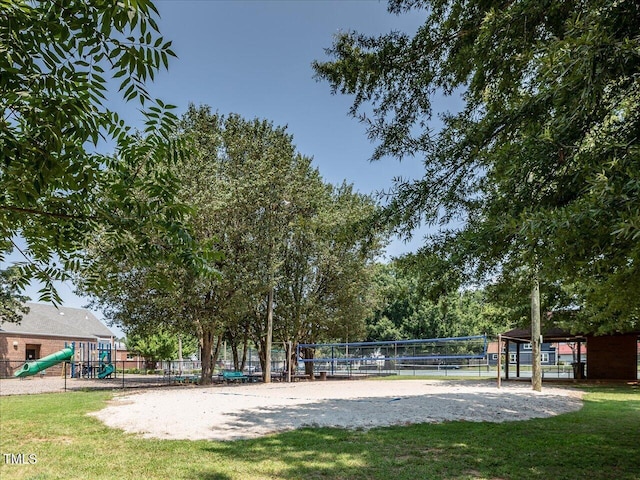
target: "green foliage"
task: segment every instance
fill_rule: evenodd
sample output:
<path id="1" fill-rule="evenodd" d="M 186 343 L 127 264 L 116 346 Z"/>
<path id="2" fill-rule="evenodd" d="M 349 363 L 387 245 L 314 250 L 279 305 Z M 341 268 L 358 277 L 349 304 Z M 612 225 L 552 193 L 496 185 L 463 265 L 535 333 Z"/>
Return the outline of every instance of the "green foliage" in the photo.
<path id="1" fill-rule="evenodd" d="M 178 358 L 179 339 L 177 334 L 168 332 L 165 330 L 159 329 L 155 334 L 144 334 L 128 333 L 126 339 L 126 346 L 128 350 L 140 355 L 147 360 L 152 361 L 174 360 Z M 195 342 L 191 341 L 183 341 L 182 346 L 183 352 L 183 356 L 188 356 L 195 352 Z"/>
<path id="2" fill-rule="evenodd" d="M 367 320 L 367 340 L 372 341 L 394 340 L 398 339 L 439 338 L 480 335 L 484 334 L 493 335 L 504 331 L 512 325 L 513 321 L 509 311 L 490 301 L 485 290 L 469 290 L 452 292 L 445 295 L 438 294 L 434 295 L 423 282 L 423 271 L 407 268 L 407 258 L 402 262 L 396 262 L 386 265 L 377 265 L 375 279 L 378 304 L 373 316 Z"/>
<path id="3" fill-rule="evenodd" d="M 20 272 L 15 268 L 11 267 L 4 270 L 0 270 L 0 322 L 15 323 L 20 321 L 23 315 L 28 313 L 29 309 L 25 304 L 29 298 L 20 295 Z"/>
<path id="4" fill-rule="evenodd" d="M 315 211 L 302 211 L 295 221 L 296 226 L 287 242 L 280 283 L 276 291 L 278 300 L 276 310 L 278 320 L 277 335 L 281 341 L 312 343 L 317 342 L 361 338 L 364 334 L 365 326 L 364 321 L 374 306 L 374 286 L 372 282 L 372 263 L 381 250 L 385 238 L 384 233 L 369 227 L 369 222 L 378 209 L 369 197 L 354 192 L 349 184 L 336 187 L 325 186 L 318 196 L 319 201 Z M 305 195 L 308 189 L 300 189 L 300 195 Z"/>
<path id="5" fill-rule="evenodd" d="M 450 290 L 467 281 L 484 281 L 527 291 L 534 277 L 540 278 L 542 289 L 563 291 L 549 296 L 547 310 L 580 306 L 581 314 L 573 318 L 569 328 L 599 332 L 637 330 L 640 325 L 640 301 L 637 295 L 640 211 L 637 207 L 640 155 L 637 133 L 640 129 L 640 61 L 637 26 L 640 22 L 640 5 L 633 1 L 576 1 L 518 2 L 390 0 L 388 9 L 396 15 L 414 9 L 425 9 L 426 22 L 412 36 L 398 32 L 372 37 L 352 32 L 338 34 L 329 53 L 331 61 L 314 63 L 318 78 L 328 80 L 334 92 L 355 95 L 351 113 L 366 123 L 370 137 L 380 141 L 373 158 L 413 156 L 424 157 L 425 177 L 414 182 L 399 182 L 385 218 L 406 234 L 422 222 L 442 228 L 443 232 L 430 238 L 421 254 L 440 267 L 442 285 Z M 435 133 L 432 122 L 434 94 L 461 95 L 463 109 L 441 115 L 444 127 Z M 511 303 L 527 304 L 528 299 L 512 296 Z"/>
<path id="6" fill-rule="evenodd" d="M 364 319 L 371 306 L 368 265 L 380 251 L 384 235 L 367 227 L 377 208 L 369 197 L 355 193 L 349 185 L 333 186 L 325 184 L 309 158 L 296 153 L 292 138 L 285 129 L 263 120 L 247 120 L 235 114 L 225 116 L 212 113 L 210 108 L 191 106 L 181 122 L 179 136 L 191 145 L 191 155 L 163 164 L 166 171 L 175 175 L 178 200 L 190 207 L 185 212 L 195 243 L 221 254 L 207 256 L 209 270 L 218 274 L 207 276 L 187 262 L 174 261 L 166 252 L 156 263 L 141 263 L 135 256 L 131 262 L 118 254 L 122 242 L 103 235 L 98 237 L 90 252 L 92 257 L 91 270 L 108 279 L 93 291 L 96 301 L 105 310 L 105 316 L 127 329 L 153 334 L 160 326 L 197 336 L 201 344 L 205 366 L 215 350 L 215 344 L 223 335 L 235 353 L 253 342 L 264 356 L 267 328 L 267 302 L 270 292 L 274 292 L 274 340 L 279 341 L 311 341 L 343 338 L 348 330 L 354 337 L 364 330 Z M 150 245 L 158 245 L 157 236 L 149 236 Z M 169 252 L 181 250 L 168 247 Z"/>
<path id="7" fill-rule="evenodd" d="M 263 356 L 267 331 L 268 299 L 270 292 L 274 293 L 274 336 L 275 340 L 297 342 L 301 339 L 341 337 L 344 330 L 350 328 L 354 334 L 362 327 L 367 287 L 365 267 L 380 250 L 381 234 L 364 229 L 364 224 L 376 210 L 370 198 L 354 193 L 349 185 L 335 187 L 325 184 L 309 158 L 296 153 L 292 138 L 284 129 L 262 120 L 246 120 L 237 115 L 223 116 L 211 113 L 208 107 L 191 107 L 183 119 L 183 128 L 194 144 L 197 155 L 180 167 L 185 195 L 198 209 L 193 221 L 200 238 L 207 238 L 224 255 L 216 265 L 222 275 L 204 286 L 203 299 L 219 334 L 221 328 L 233 346 L 245 346 L 250 338 Z"/>
<path id="8" fill-rule="evenodd" d="M 24 279 L 34 278 L 44 283 L 41 300 L 59 300 L 51 281 L 68 278 L 68 274 L 79 270 L 87 236 L 104 235 L 118 238 L 122 245 L 120 256 L 139 254 L 151 257 L 158 248 L 173 248 L 189 235 L 181 223 L 183 211 L 172 200 L 174 182 L 170 176 L 153 168 L 159 161 L 180 155 L 185 148 L 171 137 L 176 123 L 171 106 L 150 98 L 145 86 L 173 55 L 170 46 L 159 34 L 156 20 L 158 12 L 149 0 L 118 2 L 89 2 L 74 0 L 64 2 L 4 0 L 0 12 L 0 112 L 0 181 L 3 187 L 0 202 L 0 220 L 1 256 L 25 243 L 19 250 L 26 260 L 20 266 Z M 144 138 L 134 133 L 107 105 L 109 76 L 118 82 L 123 100 L 139 102 L 145 121 Z M 111 156 L 95 153 L 115 146 L 116 154 Z"/>

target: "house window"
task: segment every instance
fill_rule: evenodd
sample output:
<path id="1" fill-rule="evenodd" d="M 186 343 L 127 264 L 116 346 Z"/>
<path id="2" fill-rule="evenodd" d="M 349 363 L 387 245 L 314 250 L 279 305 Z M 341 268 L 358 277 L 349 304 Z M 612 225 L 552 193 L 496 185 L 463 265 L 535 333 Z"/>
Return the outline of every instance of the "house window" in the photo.
<path id="1" fill-rule="evenodd" d="M 516 363 L 516 353 L 510 353 L 509 357 L 510 359 L 510 363 Z"/>
<path id="2" fill-rule="evenodd" d="M 497 360 L 498 358 L 498 354 L 492 354 L 492 360 Z"/>
<path id="3" fill-rule="evenodd" d="M 549 363 L 549 354 L 547 353 L 541 353 L 541 363 Z"/>
<path id="4" fill-rule="evenodd" d="M 135 358 L 133 353 L 127 353 L 127 357 L 126 355 L 127 360 L 133 360 Z"/>
<path id="5" fill-rule="evenodd" d="M 532 347 L 531 343 L 526 343 L 528 344 L 524 344 L 523 347 L 524 350 L 531 350 L 532 348 Z"/>

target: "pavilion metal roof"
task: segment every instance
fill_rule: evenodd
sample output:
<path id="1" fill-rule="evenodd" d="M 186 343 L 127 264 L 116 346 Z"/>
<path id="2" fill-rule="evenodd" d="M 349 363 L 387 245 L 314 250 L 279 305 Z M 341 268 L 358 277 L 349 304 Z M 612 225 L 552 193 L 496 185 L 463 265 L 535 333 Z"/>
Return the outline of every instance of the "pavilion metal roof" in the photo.
<path id="1" fill-rule="evenodd" d="M 581 334 L 574 334 L 556 327 L 551 327 L 547 329 L 542 328 L 541 333 L 545 342 L 562 342 L 585 341 L 585 335 Z M 502 334 L 502 337 L 516 342 L 527 343 L 531 341 L 531 330 L 516 328 Z"/>

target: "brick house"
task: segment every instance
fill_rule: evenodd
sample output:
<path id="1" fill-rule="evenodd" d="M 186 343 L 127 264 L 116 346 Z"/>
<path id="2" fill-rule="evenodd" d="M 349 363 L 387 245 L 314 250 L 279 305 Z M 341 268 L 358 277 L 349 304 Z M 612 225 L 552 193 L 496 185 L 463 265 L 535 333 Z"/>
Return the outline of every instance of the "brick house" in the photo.
<path id="1" fill-rule="evenodd" d="M 114 353 L 113 360 L 118 368 L 131 369 L 145 369 L 146 365 L 146 360 L 142 357 L 128 350 L 124 342 L 114 342 Z"/>
<path id="2" fill-rule="evenodd" d="M 50 304 L 32 303 L 26 303 L 30 310 L 28 314 L 24 315 L 20 323 L 14 323 L 0 322 L 0 377 L 11 377 L 14 371 L 27 361 L 39 359 L 61 350 L 72 343 L 107 343 L 113 346 L 115 335 L 90 312 L 83 309 L 64 307 L 56 307 Z M 57 365 L 46 370 L 46 376 L 62 375 L 62 365 Z"/>

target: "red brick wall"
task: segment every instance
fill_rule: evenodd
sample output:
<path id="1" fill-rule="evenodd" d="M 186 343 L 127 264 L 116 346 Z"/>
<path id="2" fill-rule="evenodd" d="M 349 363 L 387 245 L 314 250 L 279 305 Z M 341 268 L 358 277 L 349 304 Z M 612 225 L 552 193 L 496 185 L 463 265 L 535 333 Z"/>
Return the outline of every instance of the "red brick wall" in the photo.
<path id="1" fill-rule="evenodd" d="M 144 369 L 146 364 L 143 358 L 136 356 L 130 359 L 127 358 L 129 352 L 125 350 L 118 350 L 114 359 L 116 363 L 116 367 L 119 369 L 123 368 L 128 369 Z"/>
<path id="2" fill-rule="evenodd" d="M 620 335 L 618 336 L 595 336 L 587 338 L 588 351 L 587 360 L 587 379 L 637 379 L 637 335 Z"/>
<path id="3" fill-rule="evenodd" d="M 91 339 L 76 339 L 72 340 L 55 337 L 41 337 L 12 334 L 2 334 L 0 337 L 0 376 L 5 377 L 12 376 L 14 371 L 25 363 L 27 345 L 31 345 L 38 346 L 39 350 L 38 358 L 42 358 L 63 349 L 66 345 L 70 345 L 72 341 L 79 342 L 85 342 L 96 341 Z M 63 367 L 62 363 L 46 369 L 46 376 L 58 376 L 62 374 Z M 15 348 L 13 344 L 15 342 L 19 343 Z"/>

